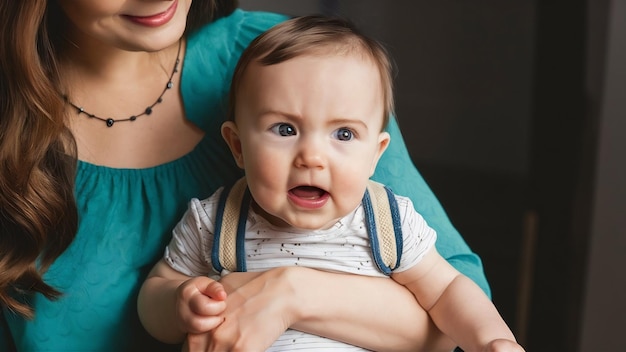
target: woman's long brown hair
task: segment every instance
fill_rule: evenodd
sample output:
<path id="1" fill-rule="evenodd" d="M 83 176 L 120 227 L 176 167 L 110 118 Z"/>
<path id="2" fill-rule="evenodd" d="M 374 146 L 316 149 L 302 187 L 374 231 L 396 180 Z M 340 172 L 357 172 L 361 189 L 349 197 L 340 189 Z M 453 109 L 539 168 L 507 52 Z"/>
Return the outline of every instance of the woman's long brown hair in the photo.
<path id="1" fill-rule="evenodd" d="M 0 305 L 31 319 L 35 314 L 27 299 L 30 294 L 39 293 L 50 299 L 58 298 L 62 293 L 43 281 L 43 274 L 71 243 L 75 236 L 78 225 L 78 216 L 74 192 L 74 182 L 77 162 L 75 141 L 66 125 L 65 104 L 62 95 L 57 62 L 59 44 L 62 39 L 62 15 L 54 0 L 0 1 Z M 237 1 L 222 0 L 192 2 L 188 22 L 187 33 L 216 18 L 229 14 L 237 7 Z"/>

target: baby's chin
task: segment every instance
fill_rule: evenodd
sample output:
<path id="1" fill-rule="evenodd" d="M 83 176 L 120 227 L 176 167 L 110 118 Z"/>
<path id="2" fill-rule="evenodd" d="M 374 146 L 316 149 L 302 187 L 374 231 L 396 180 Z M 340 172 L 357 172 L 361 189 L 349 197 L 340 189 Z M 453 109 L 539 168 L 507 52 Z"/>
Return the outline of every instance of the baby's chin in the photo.
<path id="1" fill-rule="evenodd" d="M 331 218 L 332 217 L 311 213 L 313 212 L 282 214 L 272 214 L 264 210 L 258 205 L 258 204 L 253 203 L 256 212 L 262 216 L 267 221 L 274 226 L 280 228 L 292 228 L 309 231 L 316 230 L 324 230 L 333 227 L 342 217 L 342 216 Z"/>
<path id="2" fill-rule="evenodd" d="M 293 228 L 304 230 L 311 230 L 309 231 L 318 230 L 326 230 L 332 228 L 337 222 L 340 218 L 328 219 L 317 218 L 315 219 L 296 219 L 289 221 L 282 220 L 284 223 Z"/>
<path id="3" fill-rule="evenodd" d="M 311 214 L 305 214 L 302 216 L 286 217 L 282 217 L 265 213 L 264 218 L 274 226 L 281 228 L 293 228 L 306 231 L 323 230 L 329 229 L 335 225 L 339 219 L 339 218 L 328 219 L 330 218 Z"/>

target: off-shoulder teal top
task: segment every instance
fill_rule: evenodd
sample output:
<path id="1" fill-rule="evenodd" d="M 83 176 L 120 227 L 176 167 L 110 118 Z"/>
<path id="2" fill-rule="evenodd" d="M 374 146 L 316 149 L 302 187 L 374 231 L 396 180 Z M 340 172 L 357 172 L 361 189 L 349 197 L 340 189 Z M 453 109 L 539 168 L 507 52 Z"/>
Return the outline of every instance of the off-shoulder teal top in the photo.
<path id="1" fill-rule="evenodd" d="M 205 131 L 205 136 L 192 152 L 172 162 L 145 169 L 117 169 L 79 162 L 76 178 L 76 193 L 80 217 L 79 231 L 73 243 L 45 274 L 45 281 L 65 293 L 58 301 L 50 301 L 40 295 L 31 297 L 37 318 L 29 322 L 4 309 L 9 331 L 0 331 L 0 350 L 6 350 L 7 337 L 12 335 L 17 351 L 136 351 L 179 350 L 179 346 L 160 345 L 144 331 L 139 321 L 136 309 L 137 294 L 144 277 L 159 258 L 170 239 L 170 232 L 184 212 L 191 197 L 206 198 L 221 185 L 241 176 L 220 134 L 220 126 L 225 116 L 227 94 L 232 72 L 241 53 L 250 41 L 264 30 L 285 19 L 282 15 L 237 10 L 231 15 L 206 26 L 189 37 L 182 70 L 181 87 L 187 117 Z M 480 259 L 473 254 L 450 222 L 441 206 L 411 161 L 394 119 L 389 128 L 393 140 L 379 164 L 374 179 L 389 185 L 396 193 L 409 196 L 418 210 L 438 233 L 437 248 L 455 267 L 473 279 L 489 294 Z"/>

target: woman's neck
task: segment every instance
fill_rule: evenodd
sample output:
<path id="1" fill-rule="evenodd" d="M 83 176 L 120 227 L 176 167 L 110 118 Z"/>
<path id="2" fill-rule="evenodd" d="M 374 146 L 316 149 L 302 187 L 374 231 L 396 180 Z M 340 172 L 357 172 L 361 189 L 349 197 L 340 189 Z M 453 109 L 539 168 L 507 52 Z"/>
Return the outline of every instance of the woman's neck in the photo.
<path id="1" fill-rule="evenodd" d="M 141 168 L 159 165 L 176 159 L 191 151 L 203 136 L 203 132 L 186 120 L 179 90 L 185 46 L 182 42 L 178 71 L 172 74 L 178 53 L 178 42 L 159 53 L 138 52 L 108 49 L 99 51 L 103 57 L 98 57 L 91 52 L 80 54 L 75 53 L 80 48 L 68 49 L 65 59 L 61 61 L 61 74 L 64 80 L 67 98 L 72 104 L 67 103 L 67 112 L 68 124 L 74 135 L 77 142 L 79 159 L 96 164 L 119 168 Z M 104 122 L 79 112 L 73 105 L 83 108 L 85 112 L 107 119 L 121 120 L 140 114 L 162 95 L 162 102 L 154 106 L 153 110 L 149 116 L 142 116 L 136 120 L 115 123 L 110 127 Z M 164 92 L 164 88 L 171 79 L 172 87 Z"/>

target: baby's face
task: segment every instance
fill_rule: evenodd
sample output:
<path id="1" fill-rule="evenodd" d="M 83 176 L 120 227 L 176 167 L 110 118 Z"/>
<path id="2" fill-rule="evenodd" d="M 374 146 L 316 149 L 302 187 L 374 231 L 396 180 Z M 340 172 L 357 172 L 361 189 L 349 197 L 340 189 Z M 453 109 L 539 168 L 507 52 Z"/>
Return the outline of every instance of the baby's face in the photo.
<path id="1" fill-rule="evenodd" d="M 264 66 L 254 63 L 248 68 L 238 92 L 235 120 L 241 145 L 241 156 L 238 161 L 245 170 L 249 187 L 258 209 L 275 225 L 289 225 L 304 229 L 327 228 L 357 207 L 363 197 L 368 179 L 373 173 L 379 158 L 389 142 L 389 134 L 381 132 L 384 109 L 380 75 L 375 63 L 358 55 L 317 54 L 297 57 L 276 65 Z"/>

